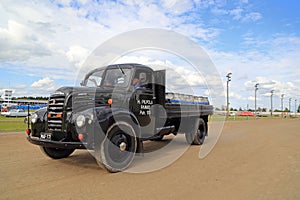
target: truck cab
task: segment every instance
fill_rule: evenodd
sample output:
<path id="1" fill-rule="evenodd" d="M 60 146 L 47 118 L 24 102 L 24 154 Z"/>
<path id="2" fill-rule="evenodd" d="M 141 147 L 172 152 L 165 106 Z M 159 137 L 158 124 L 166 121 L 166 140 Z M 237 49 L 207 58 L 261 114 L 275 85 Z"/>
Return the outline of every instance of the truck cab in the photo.
<path id="1" fill-rule="evenodd" d="M 157 122 L 156 123 L 154 114 L 159 115 L 154 109 L 154 107 L 159 107 L 163 109 L 165 105 L 165 71 L 161 70 L 155 71 L 146 66 L 138 64 L 122 64 L 120 65 L 112 65 L 104 69 L 97 69 L 87 74 L 81 84 L 81 86 L 94 88 L 93 87 L 101 88 L 96 93 L 107 93 L 107 101 L 110 100 L 109 104 L 113 111 L 118 111 L 122 110 L 131 114 L 136 120 L 141 129 L 142 129 L 140 137 L 145 139 L 153 136 Z"/>

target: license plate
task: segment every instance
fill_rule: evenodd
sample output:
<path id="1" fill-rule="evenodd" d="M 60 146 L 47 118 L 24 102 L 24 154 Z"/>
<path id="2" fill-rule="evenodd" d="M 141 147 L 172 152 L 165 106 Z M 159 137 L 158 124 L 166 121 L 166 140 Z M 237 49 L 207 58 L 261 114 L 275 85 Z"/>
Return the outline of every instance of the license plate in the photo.
<path id="1" fill-rule="evenodd" d="M 51 133 L 41 133 L 40 138 L 46 140 L 51 140 Z"/>

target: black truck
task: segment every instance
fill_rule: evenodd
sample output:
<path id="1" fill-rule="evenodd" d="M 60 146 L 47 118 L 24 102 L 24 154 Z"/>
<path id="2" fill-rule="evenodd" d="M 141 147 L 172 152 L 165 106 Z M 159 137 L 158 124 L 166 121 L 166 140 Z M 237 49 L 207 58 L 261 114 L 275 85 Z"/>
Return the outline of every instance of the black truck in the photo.
<path id="1" fill-rule="evenodd" d="M 143 64 L 117 64 L 95 69 L 88 73 L 79 87 L 62 87 L 58 89 L 50 96 L 46 107 L 37 111 L 29 117 L 26 133 L 28 141 L 41 147 L 42 151 L 48 156 L 54 159 L 66 158 L 77 149 L 85 149 L 92 150 L 99 165 L 111 172 L 124 171 L 131 163 L 137 153 L 143 153 L 143 141 L 150 140 L 162 140 L 165 135 L 171 134 L 184 133 L 188 144 L 201 145 L 208 133 L 207 119 L 213 112 L 213 106 L 209 104 L 208 97 L 196 96 L 165 92 L 166 70 L 154 70 L 144 65 Z"/>

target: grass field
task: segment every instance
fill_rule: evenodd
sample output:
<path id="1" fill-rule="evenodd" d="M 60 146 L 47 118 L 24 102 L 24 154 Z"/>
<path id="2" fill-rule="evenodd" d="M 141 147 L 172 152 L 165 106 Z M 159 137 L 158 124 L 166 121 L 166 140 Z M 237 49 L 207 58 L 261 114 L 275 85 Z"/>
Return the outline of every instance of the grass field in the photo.
<path id="1" fill-rule="evenodd" d="M 25 131 L 27 127 L 27 123 L 26 125 L 24 122 L 25 117 L 8 117 L 0 116 L 0 132 L 8 132 L 21 131 Z M 213 118 L 209 119 L 212 121 L 225 121 L 223 120 L 230 121 L 251 120 L 253 120 L 256 118 L 252 117 L 233 116 L 231 116 L 227 119 L 226 120 L 224 116 L 220 116 L 214 115 Z M 282 117 L 272 117 L 274 118 L 268 117 L 261 117 L 256 119 L 261 120 L 266 120 L 279 119 Z M 288 119 L 290 118 L 285 118 Z"/>
<path id="2" fill-rule="evenodd" d="M 0 116 L 0 132 L 5 132 L 22 131 L 26 131 L 24 130 L 28 127 L 27 126 L 24 122 L 25 117 L 8 117 Z"/>
<path id="3" fill-rule="evenodd" d="M 256 120 L 254 119 L 256 118 L 252 116 L 246 117 L 248 116 L 229 116 L 227 120 L 225 116 L 214 114 L 216 115 L 211 116 L 210 120 L 213 121 L 233 121 L 237 120 L 235 121 L 246 120 Z M 277 119 L 281 119 L 281 116 L 275 116 L 271 117 L 270 116 L 266 117 L 257 117 L 256 119 L 259 120 L 268 120 Z M 292 117 L 287 116 L 287 117 L 283 119 L 291 119 L 296 117 L 294 116 L 290 116 Z"/>
<path id="4" fill-rule="evenodd" d="M 236 120 L 255 120 L 255 117 L 238 116 L 230 116 L 227 120 L 231 121 Z M 271 117 L 273 118 L 269 117 L 257 117 L 257 119 L 261 119 L 265 120 L 268 119 L 266 120 L 273 119 L 279 119 L 282 117 Z"/>

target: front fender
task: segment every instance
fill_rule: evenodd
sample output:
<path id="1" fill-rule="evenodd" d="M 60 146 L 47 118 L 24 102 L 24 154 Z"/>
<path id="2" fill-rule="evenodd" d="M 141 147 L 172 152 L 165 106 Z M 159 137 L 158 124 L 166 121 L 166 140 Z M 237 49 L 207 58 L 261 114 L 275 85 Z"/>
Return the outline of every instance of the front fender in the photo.
<path id="1" fill-rule="evenodd" d="M 104 108 L 106 109 L 100 108 L 94 108 L 94 112 L 99 123 L 104 133 L 106 133 L 109 127 L 114 123 L 118 121 L 125 121 L 129 123 L 133 126 L 136 131 L 137 136 L 140 136 L 140 126 L 138 121 L 134 114 L 125 109 L 119 108 Z"/>
<path id="2" fill-rule="evenodd" d="M 42 108 L 34 112 L 38 117 L 37 122 L 33 124 L 31 121 L 31 128 L 32 132 L 31 135 L 35 137 L 40 137 L 40 133 L 45 131 L 45 125 L 47 118 L 47 108 L 45 107 L 43 108 Z"/>
<path id="3" fill-rule="evenodd" d="M 97 107 L 89 109 L 79 113 L 76 113 L 76 115 L 81 114 L 85 114 L 93 115 L 93 123 L 89 124 L 85 124 L 87 125 L 81 129 L 81 132 L 86 132 L 87 136 L 88 134 L 87 144 L 93 144 L 94 148 L 100 148 L 102 142 L 105 138 L 108 130 L 114 123 L 119 121 L 119 122 L 123 121 L 129 123 L 134 129 L 139 141 L 137 151 L 141 153 L 142 145 L 142 144 L 140 140 L 141 136 L 141 131 L 140 126 L 137 119 L 134 115 L 134 114 L 129 112 L 128 110 L 120 108 L 112 108 L 105 106 L 106 107 L 102 106 L 103 107 Z M 80 130 L 76 130 L 79 131 L 80 133 Z"/>

